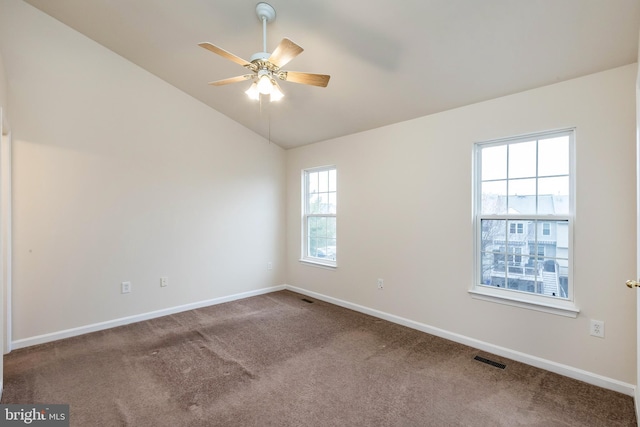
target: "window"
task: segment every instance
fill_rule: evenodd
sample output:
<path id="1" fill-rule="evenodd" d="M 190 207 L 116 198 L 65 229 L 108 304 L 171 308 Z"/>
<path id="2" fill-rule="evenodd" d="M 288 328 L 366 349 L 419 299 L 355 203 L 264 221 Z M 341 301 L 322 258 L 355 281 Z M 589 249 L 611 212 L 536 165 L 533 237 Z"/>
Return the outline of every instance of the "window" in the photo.
<path id="1" fill-rule="evenodd" d="M 475 185 L 476 273 L 475 285 L 471 291 L 474 296 L 483 295 L 492 300 L 539 309 L 533 306 L 554 307 L 542 311 L 565 310 L 573 317 L 578 311 L 573 304 L 571 273 L 573 206 L 573 172 L 574 130 L 566 130 L 475 144 Z"/>
<path id="2" fill-rule="evenodd" d="M 510 223 L 510 233 L 512 234 L 516 233 L 519 234 L 523 234 L 524 230 L 524 224 L 522 223 L 512 223 L 514 222 Z"/>
<path id="3" fill-rule="evenodd" d="M 302 261 L 335 267 L 337 258 L 336 220 L 337 196 L 337 180 L 336 167 L 327 167 L 311 169 L 303 171 L 303 204 Z"/>

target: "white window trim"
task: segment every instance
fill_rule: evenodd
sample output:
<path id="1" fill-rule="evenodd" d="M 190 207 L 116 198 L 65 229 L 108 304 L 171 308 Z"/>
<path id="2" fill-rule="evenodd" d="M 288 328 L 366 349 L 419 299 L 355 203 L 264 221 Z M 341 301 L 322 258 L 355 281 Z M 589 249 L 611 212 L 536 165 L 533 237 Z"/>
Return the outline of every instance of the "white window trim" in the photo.
<path id="1" fill-rule="evenodd" d="M 322 268 L 333 270 L 337 269 L 338 256 L 336 252 L 336 260 L 325 260 L 318 258 L 306 256 L 308 252 L 307 249 L 308 240 L 307 229 L 307 196 L 306 192 L 308 187 L 307 176 L 307 172 L 320 172 L 335 169 L 337 174 L 337 167 L 334 165 L 329 165 L 327 166 L 315 167 L 302 170 L 301 175 L 301 197 L 302 201 L 301 208 L 301 257 L 299 260 L 302 264 Z M 322 216 L 329 217 L 335 217 L 337 222 L 337 213 L 335 214 L 315 214 L 310 216 L 318 217 Z"/>
<path id="2" fill-rule="evenodd" d="M 474 144 L 473 167 L 473 192 L 474 196 L 473 213 L 474 244 L 473 259 L 474 268 L 472 285 L 468 292 L 472 298 L 485 301 L 569 317 L 576 318 L 580 311 L 574 302 L 575 293 L 573 277 L 574 228 L 575 210 L 575 144 L 576 132 L 575 128 L 570 128 L 544 132 L 527 134 L 519 137 L 512 137 L 482 142 Z M 482 230 L 479 212 L 481 207 L 481 182 L 479 178 L 481 169 L 480 146 L 503 145 L 529 141 L 533 138 L 539 139 L 564 133 L 570 135 L 569 149 L 570 153 L 569 177 L 570 181 L 570 205 L 573 211 L 568 215 L 557 215 L 547 216 L 551 220 L 569 220 L 569 269 L 568 273 L 569 289 L 569 299 L 560 299 L 532 293 L 483 285 L 481 279 L 480 241 Z M 524 216 L 510 215 L 483 215 L 482 219 L 529 219 L 534 217 L 538 220 L 546 219 L 545 215 Z M 510 230 L 506 230 L 508 235 Z"/>

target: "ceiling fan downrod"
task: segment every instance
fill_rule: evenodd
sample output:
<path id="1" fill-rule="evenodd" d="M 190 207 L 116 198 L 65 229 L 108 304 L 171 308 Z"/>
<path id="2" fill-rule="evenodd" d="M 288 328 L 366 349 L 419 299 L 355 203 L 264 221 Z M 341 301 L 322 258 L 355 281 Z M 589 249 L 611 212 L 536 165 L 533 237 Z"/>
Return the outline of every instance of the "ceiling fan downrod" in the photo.
<path id="1" fill-rule="evenodd" d="M 275 9 L 269 4 L 264 2 L 261 2 L 256 5 L 256 12 L 258 17 L 261 21 L 263 25 L 263 48 L 262 52 L 267 52 L 267 23 L 271 22 L 275 19 L 276 15 Z"/>

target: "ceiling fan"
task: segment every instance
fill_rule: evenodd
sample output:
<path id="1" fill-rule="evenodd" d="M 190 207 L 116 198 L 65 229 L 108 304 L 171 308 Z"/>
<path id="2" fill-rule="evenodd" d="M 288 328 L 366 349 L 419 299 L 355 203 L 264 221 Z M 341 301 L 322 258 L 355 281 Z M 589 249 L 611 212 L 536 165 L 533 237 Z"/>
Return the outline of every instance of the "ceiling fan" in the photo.
<path id="1" fill-rule="evenodd" d="M 259 100 L 261 95 L 270 95 L 270 101 L 277 101 L 284 96 L 277 81 L 279 80 L 321 87 L 327 87 L 330 75 L 324 75 L 282 70 L 281 68 L 301 53 L 304 49 L 285 37 L 271 54 L 267 52 L 266 41 L 266 29 L 267 23 L 272 22 L 276 17 L 275 9 L 267 3 L 261 2 L 256 5 L 256 12 L 263 25 L 263 51 L 253 54 L 249 62 L 219 47 L 208 42 L 199 43 L 200 46 L 208 50 L 247 68 L 251 73 L 212 82 L 208 84 L 220 86 L 252 79 L 252 86 L 245 92 L 251 99 Z"/>

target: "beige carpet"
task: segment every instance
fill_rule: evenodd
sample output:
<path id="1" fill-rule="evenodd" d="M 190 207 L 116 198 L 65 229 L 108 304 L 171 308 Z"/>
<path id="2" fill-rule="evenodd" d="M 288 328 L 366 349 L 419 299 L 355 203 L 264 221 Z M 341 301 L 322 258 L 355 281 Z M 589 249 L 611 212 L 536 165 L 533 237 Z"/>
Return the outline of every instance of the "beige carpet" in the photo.
<path id="1" fill-rule="evenodd" d="M 3 403 L 70 403 L 72 426 L 631 426 L 636 425 L 633 398 L 469 348 L 455 343 L 287 291 L 282 291 L 14 351 L 6 356 Z M 473 359 L 477 355 L 506 365 L 505 370 Z"/>

